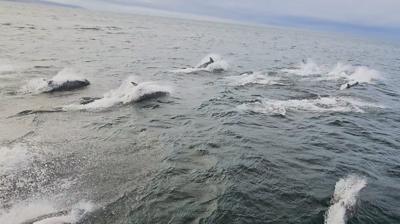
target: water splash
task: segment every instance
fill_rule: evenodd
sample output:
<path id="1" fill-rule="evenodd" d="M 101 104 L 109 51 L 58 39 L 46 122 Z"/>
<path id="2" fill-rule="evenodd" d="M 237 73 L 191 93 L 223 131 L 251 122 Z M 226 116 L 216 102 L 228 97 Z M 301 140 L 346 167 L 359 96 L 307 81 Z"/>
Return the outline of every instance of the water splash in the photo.
<path id="1" fill-rule="evenodd" d="M 138 82 L 136 77 L 130 76 L 124 81 L 119 88 L 110 91 L 105 93 L 103 97 L 92 102 L 83 105 L 81 104 L 76 104 L 68 105 L 63 107 L 64 110 L 93 110 L 107 108 L 111 107 L 118 104 L 126 104 L 143 100 L 145 97 L 149 97 L 159 95 L 166 95 L 171 92 L 171 88 L 164 86 L 162 86 L 154 82 Z"/>
<path id="2" fill-rule="evenodd" d="M 202 71 L 207 72 L 220 72 L 228 70 L 229 66 L 228 62 L 224 61 L 221 56 L 216 54 L 210 54 L 206 56 L 194 67 L 192 67 L 181 69 L 174 70 L 171 72 L 178 73 L 184 73 L 186 74 L 200 72 Z M 201 66 L 204 65 L 211 60 L 210 59 L 211 57 L 214 61 L 214 62 L 205 67 Z"/>
<path id="3" fill-rule="evenodd" d="M 363 188 L 367 186 L 367 179 L 354 175 L 350 175 L 345 178 L 339 180 L 336 184 L 334 194 L 331 203 L 332 204 L 326 214 L 325 219 L 325 224 L 345 224 L 349 214 L 353 211 L 356 205 L 358 198 L 359 193 Z"/>
<path id="4" fill-rule="evenodd" d="M 52 86 L 56 86 L 68 81 L 85 81 L 86 79 L 72 69 L 68 68 L 64 68 L 64 69 L 57 73 L 54 77 L 49 80 L 43 78 L 39 78 L 30 80 L 21 88 L 20 92 L 25 94 L 30 93 L 37 94 L 47 92 L 51 90 L 51 87 L 49 86 L 49 82 L 52 81 Z"/>
<path id="5" fill-rule="evenodd" d="M 382 80 L 383 78 L 382 74 L 378 71 L 364 66 L 355 66 L 338 62 L 335 66 L 331 67 L 323 65 L 319 65 L 310 59 L 304 61 L 298 66 L 294 68 L 290 69 L 283 69 L 283 72 L 294 74 L 307 77 L 308 76 L 320 76 L 315 80 L 321 81 L 338 80 L 342 80 L 343 84 L 339 89 L 344 89 L 350 83 L 354 82 L 363 83 L 367 83 L 371 84 L 376 80 Z"/>

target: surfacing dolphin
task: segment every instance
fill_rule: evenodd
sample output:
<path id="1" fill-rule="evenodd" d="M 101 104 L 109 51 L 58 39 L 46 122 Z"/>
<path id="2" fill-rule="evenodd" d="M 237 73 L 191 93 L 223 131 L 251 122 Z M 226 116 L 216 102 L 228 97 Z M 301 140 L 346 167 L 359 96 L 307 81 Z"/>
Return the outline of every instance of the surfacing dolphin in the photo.
<path id="1" fill-rule="evenodd" d="M 63 82 L 56 82 L 52 80 L 51 80 L 47 82 L 48 86 L 49 89 L 44 92 L 48 93 L 55 92 L 68 91 L 77 89 L 82 88 L 91 84 L 90 83 L 87 79 L 83 79 L 81 80 L 67 80 Z"/>
<path id="2" fill-rule="evenodd" d="M 205 63 L 198 66 L 198 68 L 206 68 L 211 64 L 215 62 L 213 58 L 211 57 L 209 57 L 209 61 L 205 62 Z"/>
<path id="3" fill-rule="evenodd" d="M 347 83 L 346 83 L 341 86 L 340 89 L 340 90 L 349 89 L 360 84 L 359 83 L 358 81 L 352 81 Z"/>

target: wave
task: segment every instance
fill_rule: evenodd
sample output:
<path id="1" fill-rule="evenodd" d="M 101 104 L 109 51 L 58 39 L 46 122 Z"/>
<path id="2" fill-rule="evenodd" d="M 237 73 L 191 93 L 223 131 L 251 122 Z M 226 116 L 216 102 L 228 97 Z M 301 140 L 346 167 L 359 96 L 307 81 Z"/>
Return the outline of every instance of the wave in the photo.
<path id="1" fill-rule="evenodd" d="M 32 201 L 22 202 L 18 203 L 7 209 L 0 210 L 0 223 L 5 224 L 14 224 L 18 223 L 27 224 L 48 224 L 71 223 L 76 223 L 89 213 L 93 211 L 95 207 L 92 203 L 83 201 L 78 203 L 74 205 L 70 209 L 61 211 L 57 209 L 55 205 L 49 201 L 40 200 L 36 201 Z"/>
<path id="2" fill-rule="evenodd" d="M 296 111 L 321 112 L 352 112 L 365 113 L 364 108 L 384 108 L 383 106 L 376 104 L 368 102 L 360 101 L 356 99 L 348 97 L 322 97 L 315 99 L 289 100 L 263 100 L 260 102 L 239 105 L 238 109 L 242 111 L 252 111 L 258 113 L 273 114 L 286 115 L 287 110 Z"/>
<path id="3" fill-rule="evenodd" d="M 162 86 L 154 82 L 142 82 L 138 84 L 137 78 L 130 76 L 124 81 L 119 88 L 110 91 L 104 94 L 102 98 L 95 99 L 92 101 L 85 104 L 76 104 L 68 105 L 63 107 L 64 110 L 91 110 L 107 108 L 111 107 L 118 104 L 127 104 L 133 102 L 138 102 L 143 100 L 162 96 L 170 94 L 171 90 L 169 87 Z"/>
<path id="4" fill-rule="evenodd" d="M 281 78 L 268 76 L 268 75 L 261 72 L 249 72 L 236 76 L 230 76 L 223 78 L 227 81 L 232 85 L 237 86 L 242 86 L 251 84 L 270 85 L 282 85 L 284 84 L 278 82 Z"/>
<path id="5" fill-rule="evenodd" d="M 348 214 L 354 210 L 357 200 L 359 193 L 363 188 L 367 186 L 367 179 L 354 175 L 350 175 L 345 178 L 339 180 L 336 184 L 334 194 L 331 203 L 331 205 L 325 216 L 325 224 L 345 224 L 347 219 Z"/>
<path id="6" fill-rule="evenodd" d="M 345 82 L 340 89 L 344 89 L 345 85 L 351 82 L 366 83 L 373 83 L 373 81 L 383 79 L 383 77 L 379 71 L 369 68 L 365 66 L 355 66 L 339 62 L 334 66 L 330 68 L 329 66 L 319 65 L 310 59 L 304 61 L 299 65 L 294 68 L 290 69 L 283 69 L 282 71 L 287 73 L 294 74 L 302 76 L 320 76 L 316 79 L 320 81 L 335 80 L 342 80 Z"/>
<path id="7" fill-rule="evenodd" d="M 223 60 L 221 56 L 216 54 L 210 54 L 206 56 L 194 67 L 192 67 L 181 69 L 174 70 L 171 72 L 178 73 L 187 73 L 185 74 L 200 72 L 202 71 L 207 72 L 220 72 L 228 70 L 229 66 L 229 64 L 224 60 Z M 214 62 L 213 63 L 207 64 L 210 60 L 211 57 Z M 204 65 L 206 65 L 208 66 L 204 66 Z"/>
<path id="8" fill-rule="evenodd" d="M 53 77 L 49 80 L 42 78 L 35 79 L 29 80 L 27 84 L 26 84 L 21 88 L 20 92 L 25 93 L 30 93 L 37 94 L 51 91 L 54 86 L 59 86 L 64 83 L 68 81 L 80 81 L 84 82 L 88 80 L 69 68 L 64 68 L 64 69 L 60 71 Z M 50 87 L 49 82 L 53 83 Z"/>

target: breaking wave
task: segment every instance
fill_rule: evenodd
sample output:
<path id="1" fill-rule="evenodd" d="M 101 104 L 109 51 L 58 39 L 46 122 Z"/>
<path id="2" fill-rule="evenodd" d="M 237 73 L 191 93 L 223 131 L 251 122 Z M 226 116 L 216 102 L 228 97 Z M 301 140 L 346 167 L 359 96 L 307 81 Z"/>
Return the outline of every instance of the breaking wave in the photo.
<path id="1" fill-rule="evenodd" d="M 251 84 L 270 85 L 282 85 L 282 83 L 279 83 L 280 78 L 268 76 L 268 75 L 261 72 L 249 72 L 236 76 L 231 76 L 225 77 L 225 80 L 230 84 L 236 86 L 242 86 Z"/>
<path id="2" fill-rule="evenodd" d="M 92 101 L 86 104 L 74 104 L 62 107 L 65 110 L 93 110 L 97 109 L 108 108 L 118 104 L 126 104 L 143 100 L 147 97 L 150 98 L 159 96 L 168 95 L 171 91 L 170 87 L 161 86 L 154 82 L 143 82 L 136 85 L 131 83 L 138 83 L 137 79 L 133 76 L 130 76 L 123 82 L 119 88 L 110 91 L 104 94 L 103 97 Z"/>
<path id="3" fill-rule="evenodd" d="M 359 193 L 363 188 L 367 186 L 367 179 L 353 175 L 347 177 L 339 180 L 336 184 L 334 193 L 331 201 L 331 205 L 325 216 L 325 224 L 345 224 L 349 214 L 353 211 L 356 205 L 358 198 Z"/>
<path id="4" fill-rule="evenodd" d="M 82 77 L 77 73 L 73 70 L 68 68 L 65 68 L 59 72 L 52 78 L 49 80 L 43 78 L 33 79 L 31 80 L 21 88 L 20 92 L 25 93 L 30 93 L 37 94 L 47 92 L 51 90 L 50 86 L 49 85 L 49 81 L 52 81 L 54 86 L 59 85 L 65 82 L 70 81 L 83 81 L 87 80 L 83 77 Z"/>
<path id="5" fill-rule="evenodd" d="M 74 205 L 67 210 L 61 211 L 52 202 L 48 201 L 40 200 L 35 201 L 29 201 L 17 203 L 8 209 L 0 210 L 0 223 L 5 224 L 16 224 L 20 223 L 29 224 L 48 224 L 71 223 L 76 223 L 86 215 L 90 212 L 94 210 L 95 206 L 89 202 L 80 202 Z"/>
<path id="6" fill-rule="evenodd" d="M 365 113 L 364 108 L 384 108 L 383 106 L 373 103 L 360 101 L 353 98 L 347 97 L 323 97 L 315 99 L 289 100 L 263 100 L 260 102 L 239 105 L 238 109 L 242 111 L 252 111 L 257 113 L 274 114 L 285 115 L 288 110 L 294 111 L 323 112 L 352 112 Z"/>
<path id="7" fill-rule="evenodd" d="M 229 69 L 229 63 L 222 59 L 222 57 L 216 54 L 209 54 L 200 61 L 195 67 L 191 67 L 182 69 L 173 70 L 172 72 L 179 73 L 187 73 L 185 74 L 200 72 L 202 71 L 207 72 L 221 72 Z M 201 67 L 203 65 L 210 61 L 210 57 L 211 58 L 215 61 L 214 62 L 205 67 Z"/>

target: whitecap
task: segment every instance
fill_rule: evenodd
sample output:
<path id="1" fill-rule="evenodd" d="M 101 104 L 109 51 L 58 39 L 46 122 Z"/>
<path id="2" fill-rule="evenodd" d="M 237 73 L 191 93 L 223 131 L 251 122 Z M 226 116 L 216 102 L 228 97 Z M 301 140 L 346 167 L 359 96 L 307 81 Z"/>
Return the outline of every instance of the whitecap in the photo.
<path id="1" fill-rule="evenodd" d="M 325 224 L 345 224 L 349 213 L 354 210 L 357 202 L 360 191 L 367 186 L 367 179 L 354 175 L 350 175 L 345 178 L 339 180 L 336 184 L 334 193 L 331 201 L 331 205 L 325 216 Z"/>

